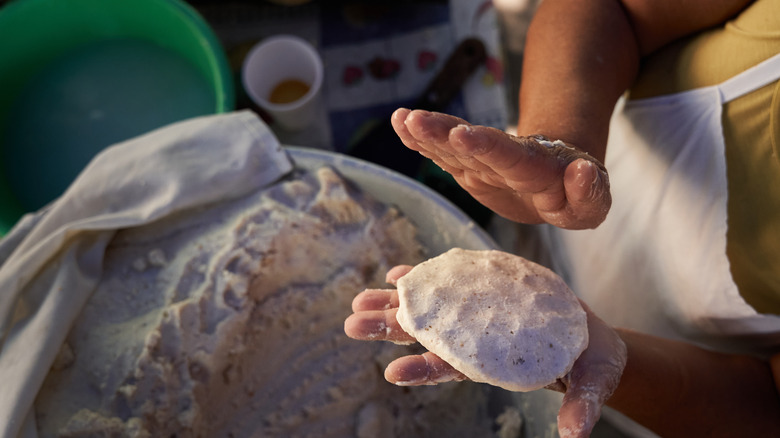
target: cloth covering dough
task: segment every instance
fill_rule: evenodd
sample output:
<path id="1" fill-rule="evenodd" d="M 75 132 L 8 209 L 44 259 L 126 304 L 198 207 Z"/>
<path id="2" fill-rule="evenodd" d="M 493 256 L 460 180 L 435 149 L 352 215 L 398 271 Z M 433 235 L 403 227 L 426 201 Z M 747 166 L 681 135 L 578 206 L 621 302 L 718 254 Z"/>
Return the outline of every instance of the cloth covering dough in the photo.
<path id="1" fill-rule="evenodd" d="M 100 279 L 105 248 L 118 229 L 140 226 L 184 210 L 242 196 L 276 181 L 293 169 L 292 163 L 272 133 L 258 117 L 248 111 L 222 115 L 201 117 L 177 123 L 110 147 L 94 158 L 64 194 L 45 209 L 22 219 L 0 243 L 0 373 L 3 379 L 3 395 L 0 399 L 0 437 L 36 437 L 31 405 L 67 333 Z"/>
<path id="2" fill-rule="evenodd" d="M 588 344 L 586 315 L 577 298 L 560 277 L 548 269 L 520 257 L 499 251 L 476 251 L 456 248 L 418 265 L 397 281 L 400 305 L 396 318 L 403 329 L 418 340 L 422 345 L 474 381 L 488 383 L 512 391 L 531 391 L 545 387 L 569 372 L 575 361 Z"/>

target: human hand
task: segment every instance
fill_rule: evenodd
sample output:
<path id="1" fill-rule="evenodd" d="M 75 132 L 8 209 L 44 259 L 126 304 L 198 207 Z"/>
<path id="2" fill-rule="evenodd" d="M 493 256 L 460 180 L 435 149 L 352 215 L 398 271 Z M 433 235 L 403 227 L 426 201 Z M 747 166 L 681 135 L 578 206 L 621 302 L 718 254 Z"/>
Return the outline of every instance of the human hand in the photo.
<path id="1" fill-rule="evenodd" d="M 603 164 L 586 153 L 560 141 L 550 141 L 540 136 L 524 137 L 513 136 L 495 128 L 473 125 L 457 117 L 439 113 L 401 108 L 395 111 L 392 117 L 393 128 L 407 147 L 420 153 L 451 174 L 459 184 L 479 202 L 505 218 L 522 223 L 548 223 L 566 229 L 596 228 L 605 218 L 611 205 L 609 178 Z"/>
<path id="2" fill-rule="evenodd" d="M 600 416 L 602 407 L 618 386 L 627 360 L 627 350 L 625 344 L 615 330 L 594 314 L 585 303 L 581 302 L 582 306 L 586 312 L 589 337 L 588 347 L 579 357 L 568 374 L 547 388 L 564 393 L 563 401 L 558 416 L 558 428 L 560 437 L 588 437 Z"/>
<path id="3" fill-rule="evenodd" d="M 403 330 L 395 318 L 400 304 L 397 289 L 367 289 L 356 296 L 352 303 L 353 314 L 345 320 L 345 333 L 351 338 L 361 340 L 382 340 L 402 344 L 411 344 L 417 340 Z M 410 355 L 396 359 L 389 364 L 385 371 L 385 378 L 391 383 L 401 386 L 433 385 L 450 381 L 461 381 L 467 379 L 464 375 L 433 353 L 427 352 L 419 355 Z M 395 286 L 398 280 L 413 268 L 408 265 L 401 265 L 393 268 L 386 274 L 386 281 Z"/>
<path id="4" fill-rule="evenodd" d="M 587 348 L 576 361 L 571 371 L 548 388 L 564 393 L 563 402 L 558 414 L 558 429 L 561 437 L 587 437 L 600 416 L 602 406 L 618 385 L 626 360 L 626 347 L 616 332 L 600 319 L 583 303 L 587 316 L 589 343 Z M 345 321 L 345 332 L 349 337 L 360 340 L 383 340 L 409 345 L 417 340 L 402 329 L 396 319 L 399 303 L 398 292 L 394 289 L 367 289 L 355 297 L 352 304 L 353 313 Z M 419 355 L 410 355 L 396 359 L 388 365 L 385 371 L 385 378 L 390 382 L 401 386 L 433 385 L 450 381 L 467 380 L 466 376 L 433 353 L 426 352 Z M 412 266 L 402 265 L 389 270 L 386 277 L 388 283 L 396 285 L 398 279 L 410 271 Z"/>
<path id="5" fill-rule="evenodd" d="M 367 289 L 356 296 L 352 303 L 353 314 L 345 320 L 345 333 L 351 338 L 361 340 L 382 340 L 402 344 L 410 344 L 416 342 L 415 338 L 405 332 L 395 318 L 400 304 L 397 289 Z M 401 386 L 433 385 L 453 380 L 460 381 L 467 379 L 464 375 L 433 353 L 427 352 L 420 355 L 410 355 L 396 359 L 388 365 L 385 371 L 385 377 L 389 382 Z M 393 268 L 386 274 L 386 281 L 395 286 L 400 278 L 411 270 L 413 266 L 401 265 Z"/>

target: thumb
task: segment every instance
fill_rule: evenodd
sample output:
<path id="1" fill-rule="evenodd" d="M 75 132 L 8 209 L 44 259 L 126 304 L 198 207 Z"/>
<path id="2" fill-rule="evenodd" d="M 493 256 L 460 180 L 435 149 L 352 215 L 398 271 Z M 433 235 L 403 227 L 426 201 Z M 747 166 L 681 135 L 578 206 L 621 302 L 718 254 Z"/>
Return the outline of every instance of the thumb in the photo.
<path id="1" fill-rule="evenodd" d="M 566 389 L 558 416 L 559 433 L 562 438 L 577 437 L 588 437 L 591 431 L 600 417 L 602 406 L 618 386 L 627 360 L 627 350 L 625 344 L 615 331 L 594 314 L 585 303 L 581 303 L 588 316 L 589 343 L 588 347 L 577 360 L 569 374 L 562 379 Z"/>
<path id="2" fill-rule="evenodd" d="M 571 387 L 566 390 L 558 416 L 558 424 L 559 434 L 561 438 L 572 438 L 589 437 L 592 430 L 601 415 L 601 408 L 607 396 L 599 393 L 598 389 L 585 387 Z"/>
<path id="3" fill-rule="evenodd" d="M 568 165 L 564 174 L 564 184 L 568 206 L 574 216 L 580 219 L 585 228 L 594 228 L 605 220 L 612 203 L 609 178 L 605 168 L 599 163 L 589 159 L 579 158 Z"/>

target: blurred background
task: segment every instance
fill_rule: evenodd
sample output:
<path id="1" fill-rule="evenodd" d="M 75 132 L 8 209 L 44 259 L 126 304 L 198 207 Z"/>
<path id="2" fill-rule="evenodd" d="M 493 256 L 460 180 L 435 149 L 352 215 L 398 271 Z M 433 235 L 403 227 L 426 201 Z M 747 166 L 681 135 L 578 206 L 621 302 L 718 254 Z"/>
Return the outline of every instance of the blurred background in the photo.
<path id="1" fill-rule="evenodd" d="M 38 0 L 0 0 L 0 38 L 9 43 L 0 47 L 0 82 L 5 89 L 0 94 L 0 233 L 5 233 L 24 212 L 36 211 L 58 197 L 95 154 L 107 146 L 184 118 L 248 108 L 263 117 L 283 144 L 335 151 L 372 161 L 416 179 L 445 195 L 484 226 L 493 215 L 465 195 L 448 175 L 401 146 L 389 125 L 389 116 L 397 107 L 420 108 L 450 113 L 473 123 L 512 131 L 517 117 L 517 100 L 525 32 L 539 0 L 316 1 L 204 0 L 74 1 Z M 249 99 L 240 82 L 242 62 L 251 48 L 268 37 L 285 34 L 301 37 L 316 48 L 324 64 L 322 95 L 315 120 L 305 129 L 286 130 Z M 138 47 L 138 39 L 150 41 L 154 44 Z M 456 49 L 468 41 L 471 52 Z"/>

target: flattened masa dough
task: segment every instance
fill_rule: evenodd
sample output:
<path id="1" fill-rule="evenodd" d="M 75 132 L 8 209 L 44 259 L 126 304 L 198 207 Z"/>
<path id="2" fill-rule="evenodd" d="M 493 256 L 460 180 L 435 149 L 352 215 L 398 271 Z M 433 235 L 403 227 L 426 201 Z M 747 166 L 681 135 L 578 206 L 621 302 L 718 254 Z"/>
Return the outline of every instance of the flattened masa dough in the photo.
<path id="1" fill-rule="evenodd" d="M 397 282 L 400 302 L 397 319 L 402 328 L 417 339 L 422 345 L 474 381 L 487 383 L 513 391 L 530 391 L 545 387 L 565 375 L 588 344 L 588 336 L 585 313 L 576 297 L 560 277 L 548 269 L 520 257 L 499 251 L 475 251 L 456 248 L 418 265 Z"/>

